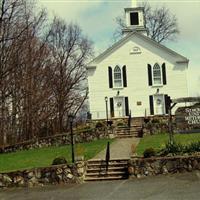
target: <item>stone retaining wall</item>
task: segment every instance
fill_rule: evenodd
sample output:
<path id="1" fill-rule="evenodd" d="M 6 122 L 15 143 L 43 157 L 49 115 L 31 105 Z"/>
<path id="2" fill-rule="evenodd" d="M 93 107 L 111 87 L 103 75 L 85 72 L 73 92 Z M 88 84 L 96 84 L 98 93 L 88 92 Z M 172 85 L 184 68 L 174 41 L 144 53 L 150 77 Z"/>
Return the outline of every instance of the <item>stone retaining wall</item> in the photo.
<path id="1" fill-rule="evenodd" d="M 76 163 L 76 164 L 72 166 L 66 165 L 58 165 L 49 167 L 33 169 L 28 170 L 20 171 L 5 173 L 0 173 L 0 188 L 11 187 L 26 187 L 41 186 L 51 184 L 60 184 L 79 183 L 83 182 L 84 174 L 85 174 L 86 164 L 84 161 L 81 161 Z"/>
<path id="2" fill-rule="evenodd" d="M 195 155 L 197 156 L 185 156 L 165 157 L 159 157 L 145 158 L 133 157 L 129 162 L 128 167 L 128 171 L 131 178 L 139 178 L 143 177 L 152 176 L 163 174 L 171 174 L 181 172 L 190 172 L 194 170 L 200 170 L 200 155 Z"/>
<path id="3" fill-rule="evenodd" d="M 43 138 L 33 139 L 32 140 L 19 143 L 13 145 L 9 145 L 2 147 L 0 147 L 0 153 L 13 152 L 19 150 L 25 150 L 39 148 L 53 146 L 58 146 L 68 144 L 72 143 L 71 142 L 71 138 L 70 133 L 64 133 L 66 134 L 59 135 L 55 135 L 48 137 Z M 92 129 L 90 130 L 81 132 L 80 130 L 78 133 L 74 132 L 74 137 L 75 143 L 80 143 L 87 142 L 100 139 L 103 138 L 109 138 L 109 134 L 110 134 L 114 131 L 111 129 L 107 131 L 106 129 Z"/>

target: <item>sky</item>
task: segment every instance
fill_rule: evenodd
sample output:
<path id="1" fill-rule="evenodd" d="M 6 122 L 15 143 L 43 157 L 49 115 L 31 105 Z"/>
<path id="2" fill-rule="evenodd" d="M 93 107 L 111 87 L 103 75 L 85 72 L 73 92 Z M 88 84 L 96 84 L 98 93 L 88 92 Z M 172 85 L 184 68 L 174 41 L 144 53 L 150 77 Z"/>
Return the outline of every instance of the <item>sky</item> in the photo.
<path id="1" fill-rule="evenodd" d="M 88 36 L 94 43 L 95 54 L 97 55 L 107 49 L 113 42 L 113 34 L 116 28 L 116 24 L 115 19 L 118 16 L 123 14 L 125 7 L 131 7 L 131 0 L 38 0 L 39 5 L 44 8 L 46 8 L 51 19 L 54 15 L 59 16 L 68 22 L 74 22 L 80 25 L 82 29 L 84 34 Z M 200 0 L 153 0 L 143 0 L 149 2 L 152 7 L 158 7 L 163 5 L 169 8 L 170 12 L 176 15 L 180 31 L 177 41 L 173 42 L 169 42 L 165 43 L 166 46 L 186 57 L 190 60 L 189 65 L 188 72 L 188 76 L 189 96 L 200 96 Z"/>

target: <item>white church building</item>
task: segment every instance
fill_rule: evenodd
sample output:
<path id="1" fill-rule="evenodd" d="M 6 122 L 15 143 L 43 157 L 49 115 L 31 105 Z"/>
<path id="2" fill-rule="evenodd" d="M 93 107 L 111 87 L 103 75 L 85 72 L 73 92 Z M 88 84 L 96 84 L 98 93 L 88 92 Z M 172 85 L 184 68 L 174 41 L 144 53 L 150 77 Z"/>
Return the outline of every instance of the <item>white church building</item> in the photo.
<path id="1" fill-rule="evenodd" d="M 188 97 L 187 76 L 187 72 L 189 60 L 183 56 L 149 38 L 146 33 L 143 9 L 142 7 L 133 6 L 130 8 L 125 8 L 125 12 L 127 28 L 122 30 L 123 38 L 91 61 L 87 66 L 89 90 L 89 99 L 90 111 L 92 119 L 106 119 L 108 114 L 109 119 L 114 118 L 123 118 L 128 116 L 131 111 L 131 117 L 139 117 L 159 115 L 167 115 L 166 100 L 169 95 L 172 98 Z"/>

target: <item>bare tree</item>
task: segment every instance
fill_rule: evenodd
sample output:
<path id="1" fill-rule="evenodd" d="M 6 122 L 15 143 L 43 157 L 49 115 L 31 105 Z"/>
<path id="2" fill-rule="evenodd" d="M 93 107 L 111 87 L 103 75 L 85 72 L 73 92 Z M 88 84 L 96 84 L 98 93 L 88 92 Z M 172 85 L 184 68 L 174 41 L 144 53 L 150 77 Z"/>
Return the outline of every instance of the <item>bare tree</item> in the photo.
<path id="1" fill-rule="evenodd" d="M 71 112 L 75 114 L 80 110 L 84 103 L 88 93 L 86 81 L 86 74 L 85 65 L 92 54 L 92 44 L 83 34 L 79 26 L 71 23 L 67 24 L 61 19 L 55 18 L 50 26 L 47 26 L 47 13 L 43 10 L 39 10 L 35 11 L 37 7 L 33 0 L 0 0 L 0 147 L 37 138 L 62 132 L 65 129 L 68 113 Z"/>
<path id="2" fill-rule="evenodd" d="M 155 8 L 152 8 L 149 3 L 146 2 L 141 4 L 142 7 L 144 7 L 144 16 L 146 24 L 147 34 L 148 36 L 159 43 L 161 43 L 170 40 L 175 40 L 179 32 L 178 24 L 176 16 L 172 14 L 168 8 L 164 6 Z M 122 33 L 121 28 L 126 28 L 125 17 L 118 16 L 116 19 L 117 27 L 114 34 L 114 38 L 117 39 L 121 37 L 122 37 Z"/>
<path id="3" fill-rule="evenodd" d="M 66 117 L 69 112 L 77 113 L 77 110 L 83 103 L 87 94 L 87 89 L 85 81 L 86 77 L 86 73 L 85 68 L 86 63 L 92 55 L 92 45 L 90 41 L 82 34 L 81 30 L 78 25 L 72 23 L 68 24 L 64 21 L 60 19 L 55 17 L 51 26 L 50 35 L 48 39 L 51 51 L 51 55 L 54 63 L 54 77 L 52 80 L 52 87 L 53 91 L 56 101 L 57 119 L 58 117 L 59 130 L 60 134 L 62 132 L 66 122 Z"/>

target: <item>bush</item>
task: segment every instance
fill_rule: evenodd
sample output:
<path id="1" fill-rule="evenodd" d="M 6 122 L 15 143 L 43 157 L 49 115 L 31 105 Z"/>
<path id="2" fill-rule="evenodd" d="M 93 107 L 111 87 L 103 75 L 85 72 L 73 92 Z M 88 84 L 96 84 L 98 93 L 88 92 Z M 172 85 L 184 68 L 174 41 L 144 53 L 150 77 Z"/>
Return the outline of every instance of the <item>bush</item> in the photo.
<path id="1" fill-rule="evenodd" d="M 177 154 L 183 153 L 184 151 L 184 146 L 180 144 L 175 142 L 171 143 L 168 142 L 166 145 L 166 149 L 168 152 L 176 155 Z"/>
<path id="2" fill-rule="evenodd" d="M 158 119 L 152 119 L 151 121 L 153 124 L 158 123 L 160 123 L 160 120 Z"/>
<path id="3" fill-rule="evenodd" d="M 144 158 L 147 158 L 152 157 L 156 155 L 156 151 L 152 148 L 147 148 L 143 153 Z"/>
<path id="4" fill-rule="evenodd" d="M 186 153 L 189 153 L 200 152 L 200 141 L 196 141 L 198 142 L 194 142 L 190 143 L 187 147 L 186 145 L 184 151 Z"/>
<path id="5" fill-rule="evenodd" d="M 169 154 L 175 155 L 179 155 L 184 153 L 185 151 L 185 147 L 182 145 L 178 143 L 174 142 L 172 143 L 168 142 L 165 146 L 165 148 L 161 150 L 159 154 L 162 156 L 165 156 Z"/>
<path id="6" fill-rule="evenodd" d="M 67 164 L 67 159 L 66 161 L 65 157 L 58 157 L 54 159 L 52 163 L 52 165 L 58 165 L 63 164 Z"/>

